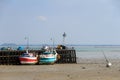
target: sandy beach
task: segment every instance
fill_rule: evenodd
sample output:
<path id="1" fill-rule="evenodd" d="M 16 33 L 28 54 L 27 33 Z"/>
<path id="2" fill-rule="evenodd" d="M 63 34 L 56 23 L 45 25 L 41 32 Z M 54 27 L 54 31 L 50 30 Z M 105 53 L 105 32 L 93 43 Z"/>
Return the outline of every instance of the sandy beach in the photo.
<path id="1" fill-rule="evenodd" d="M 111 60 L 113 65 L 109 68 L 106 67 L 106 65 L 102 59 L 102 61 L 100 60 L 94 60 L 95 62 L 98 61 L 98 63 L 90 63 L 90 62 L 74 64 L 62 64 L 46 65 L 0 65 L 0 80 L 120 80 L 120 75 L 119 77 L 120 71 L 120 65 L 117 61 L 119 60 Z"/>

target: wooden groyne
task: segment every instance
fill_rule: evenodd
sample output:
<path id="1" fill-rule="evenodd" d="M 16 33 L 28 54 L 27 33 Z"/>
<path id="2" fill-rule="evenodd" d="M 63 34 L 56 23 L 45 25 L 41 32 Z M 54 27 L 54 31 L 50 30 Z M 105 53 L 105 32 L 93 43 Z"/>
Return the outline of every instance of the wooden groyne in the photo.
<path id="1" fill-rule="evenodd" d="M 0 65 L 19 65 L 20 64 L 19 60 L 19 56 L 23 53 L 25 53 L 25 51 L 0 51 Z M 75 50 L 57 50 L 57 52 L 60 56 L 60 60 L 59 58 L 56 63 L 76 63 L 76 54 Z M 40 50 L 29 50 L 29 52 L 33 52 L 38 55 L 39 55 L 44 51 Z"/>

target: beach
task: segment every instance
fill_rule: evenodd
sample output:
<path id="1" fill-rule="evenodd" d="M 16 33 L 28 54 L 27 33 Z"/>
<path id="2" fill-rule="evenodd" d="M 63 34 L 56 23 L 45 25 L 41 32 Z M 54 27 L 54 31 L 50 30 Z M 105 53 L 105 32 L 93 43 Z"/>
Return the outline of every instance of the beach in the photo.
<path id="1" fill-rule="evenodd" d="M 97 48 L 92 47 L 92 48 L 87 47 L 89 48 L 83 47 L 84 48 L 80 47 L 80 49 L 78 46 L 78 50 L 76 50 L 77 63 L 72 64 L 68 63 L 62 64 L 64 63 L 59 64 L 55 63 L 54 65 L 0 65 L 0 80 L 120 80 L 120 75 L 119 77 L 120 71 L 120 47 L 110 48 L 112 47 L 104 48 L 102 46 L 103 50 L 102 52 L 101 49 L 101 47 L 96 49 Z M 106 67 L 106 61 L 105 57 L 106 55 L 107 60 L 112 63 L 112 66 L 110 67 Z M 104 51 L 105 56 L 103 55 L 103 51 Z"/>
<path id="2" fill-rule="evenodd" d="M 108 68 L 107 66 L 106 68 L 106 63 L 101 59 L 102 60 L 98 59 L 97 61 L 97 59 L 93 61 L 93 59 L 92 61 L 91 59 L 86 61 L 86 63 L 80 63 L 82 62 L 75 64 L 62 64 L 46 65 L 0 65 L 0 80 L 120 80 L 120 75 L 119 77 L 120 71 L 120 66 L 118 60 L 111 60 L 112 64 L 112 66 Z M 93 62 L 91 64 L 90 60 Z"/>

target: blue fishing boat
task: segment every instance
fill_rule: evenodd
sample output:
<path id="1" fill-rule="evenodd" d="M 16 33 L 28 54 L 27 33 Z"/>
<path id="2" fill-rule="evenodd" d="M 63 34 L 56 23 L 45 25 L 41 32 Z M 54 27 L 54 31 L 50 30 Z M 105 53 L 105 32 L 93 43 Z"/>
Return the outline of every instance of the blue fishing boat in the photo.
<path id="1" fill-rule="evenodd" d="M 45 52 L 41 53 L 39 61 L 40 64 L 53 64 L 57 61 L 57 57 L 58 53 L 57 54 L 56 50 L 51 51 L 47 49 Z"/>

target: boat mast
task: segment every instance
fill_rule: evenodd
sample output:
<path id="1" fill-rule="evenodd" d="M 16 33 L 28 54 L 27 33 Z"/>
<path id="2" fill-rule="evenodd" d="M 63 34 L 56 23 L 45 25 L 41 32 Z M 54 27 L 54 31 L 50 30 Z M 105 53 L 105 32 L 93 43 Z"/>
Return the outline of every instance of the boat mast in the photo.
<path id="1" fill-rule="evenodd" d="M 51 38 L 52 44 L 52 48 L 53 46 L 52 50 L 54 51 L 54 40 L 55 39 Z"/>
<path id="2" fill-rule="evenodd" d="M 26 42 L 27 40 L 27 45 L 26 50 L 30 49 L 29 48 L 29 37 L 25 37 Z"/>

